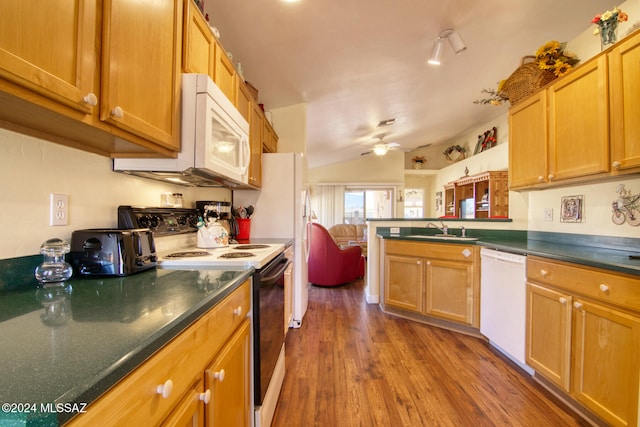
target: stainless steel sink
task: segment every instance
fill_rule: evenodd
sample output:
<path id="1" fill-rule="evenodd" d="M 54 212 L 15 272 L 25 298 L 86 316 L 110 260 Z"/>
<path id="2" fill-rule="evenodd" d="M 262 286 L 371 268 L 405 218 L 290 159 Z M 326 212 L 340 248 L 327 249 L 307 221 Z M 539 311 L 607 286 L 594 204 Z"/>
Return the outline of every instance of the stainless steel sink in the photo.
<path id="1" fill-rule="evenodd" d="M 479 239 L 476 237 L 463 237 L 454 235 L 446 234 L 448 235 L 440 234 L 434 235 L 408 235 L 407 238 L 415 238 L 435 240 L 440 240 L 463 241 L 475 241 Z"/>

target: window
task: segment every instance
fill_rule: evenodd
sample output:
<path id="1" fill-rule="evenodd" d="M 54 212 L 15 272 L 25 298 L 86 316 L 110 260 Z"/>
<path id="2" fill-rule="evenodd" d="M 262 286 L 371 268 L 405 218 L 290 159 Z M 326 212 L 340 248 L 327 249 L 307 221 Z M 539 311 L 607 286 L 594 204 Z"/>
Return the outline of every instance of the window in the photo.
<path id="1" fill-rule="evenodd" d="M 393 218 L 393 189 L 361 189 L 347 188 L 344 193 L 344 223 L 351 224 L 363 224 L 366 218 Z"/>
<path id="2" fill-rule="evenodd" d="M 404 191 L 404 218 L 424 218 L 423 206 L 424 208 L 424 190 L 420 188 L 406 188 Z"/>

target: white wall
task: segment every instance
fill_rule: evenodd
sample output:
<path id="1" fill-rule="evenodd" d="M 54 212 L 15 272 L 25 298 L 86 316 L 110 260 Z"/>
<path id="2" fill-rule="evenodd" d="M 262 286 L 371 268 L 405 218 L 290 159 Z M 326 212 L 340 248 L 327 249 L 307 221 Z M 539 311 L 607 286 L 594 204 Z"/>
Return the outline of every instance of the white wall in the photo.
<path id="1" fill-rule="evenodd" d="M 171 185 L 142 178 L 133 177 L 113 172 L 110 159 L 5 130 L 0 128 L 0 181 L 3 185 L 2 194 L 2 208 L 0 212 L 0 259 L 38 254 L 40 246 L 45 240 L 56 237 L 70 241 L 72 231 L 87 228 L 112 228 L 117 226 L 117 206 L 122 205 L 159 206 L 161 192 L 182 192 L 185 207 L 195 207 L 195 200 L 212 200 L 231 201 L 231 192 L 226 189 L 201 189 Z M 69 226 L 54 226 L 49 225 L 49 193 L 69 194 Z"/>

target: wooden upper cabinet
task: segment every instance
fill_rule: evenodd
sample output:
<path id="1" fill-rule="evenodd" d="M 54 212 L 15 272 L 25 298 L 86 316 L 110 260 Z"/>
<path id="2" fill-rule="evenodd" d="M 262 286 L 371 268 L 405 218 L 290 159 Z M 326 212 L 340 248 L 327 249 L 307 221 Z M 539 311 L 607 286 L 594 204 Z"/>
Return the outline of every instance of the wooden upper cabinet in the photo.
<path id="1" fill-rule="evenodd" d="M 637 99 L 637 95 L 640 91 L 640 33 L 617 44 L 608 55 L 609 63 L 611 150 L 611 168 L 614 173 L 640 172 L 640 119 L 640 104 Z"/>
<path id="2" fill-rule="evenodd" d="M 603 55 L 584 64 L 573 72 L 550 86 L 547 92 L 549 105 L 549 181 L 558 181 L 566 179 L 606 173 L 609 169 L 609 131 L 607 57 Z"/>
<path id="3" fill-rule="evenodd" d="M 96 44 L 96 0 L 51 0 L 35 5 L 31 2 L 20 0 L 1 0 L 0 5 L 0 77 L 82 112 L 91 113 L 92 105 L 97 105 L 96 74 L 97 63 Z"/>
<path id="4" fill-rule="evenodd" d="M 215 76 L 214 71 L 216 42 L 207 22 L 193 0 L 189 0 L 185 2 L 183 41 L 183 72 L 188 73 L 208 74 L 213 80 Z"/>
<path id="5" fill-rule="evenodd" d="M 522 188 L 541 183 L 545 183 L 547 179 L 547 148 L 548 144 L 547 129 L 547 104 L 546 91 L 542 91 L 537 94 L 513 106 L 509 112 L 509 188 L 514 189 Z"/>
<path id="6" fill-rule="evenodd" d="M 262 183 L 262 161 L 262 141 L 263 123 L 264 117 L 261 109 L 255 101 L 250 103 L 251 108 L 249 121 L 250 125 L 250 135 L 251 157 L 249 168 L 249 184 L 256 187 L 261 187 Z"/>
<path id="7" fill-rule="evenodd" d="M 217 42 L 215 54 L 215 76 L 214 80 L 218 87 L 220 88 L 230 101 L 235 103 L 236 99 L 236 72 L 232 60 L 228 57 L 226 52 L 222 46 Z"/>
<path id="8" fill-rule="evenodd" d="M 142 2 L 133 2 L 129 0 L 104 0 L 103 19 L 101 99 L 100 106 L 100 119 L 134 134 L 148 139 L 162 146 L 179 151 L 179 137 L 182 21 L 182 1 Z"/>
<path id="9" fill-rule="evenodd" d="M 245 83 L 241 78 L 236 78 L 237 83 L 236 98 L 234 103 L 238 110 L 244 118 L 248 121 L 250 121 L 251 112 L 253 99 Z"/>

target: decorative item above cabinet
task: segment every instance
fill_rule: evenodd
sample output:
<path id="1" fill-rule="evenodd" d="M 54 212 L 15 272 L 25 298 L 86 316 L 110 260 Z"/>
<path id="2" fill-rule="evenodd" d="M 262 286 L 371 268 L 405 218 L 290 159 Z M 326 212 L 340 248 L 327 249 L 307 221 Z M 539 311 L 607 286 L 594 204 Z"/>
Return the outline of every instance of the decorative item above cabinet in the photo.
<path id="1" fill-rule="evenodd" d="M 509 109 L 509 152 L 510 190 L 532 189 L 604 180 L 622 174 L 640 172 L 640 145 L 636 143 L 640 135 L 640 108 L 632 95 L 640 91 L 640 70 L 636 65 L 640 60 L 640 31 L 635 33 L 581 65 L 571 72 Z"/>

